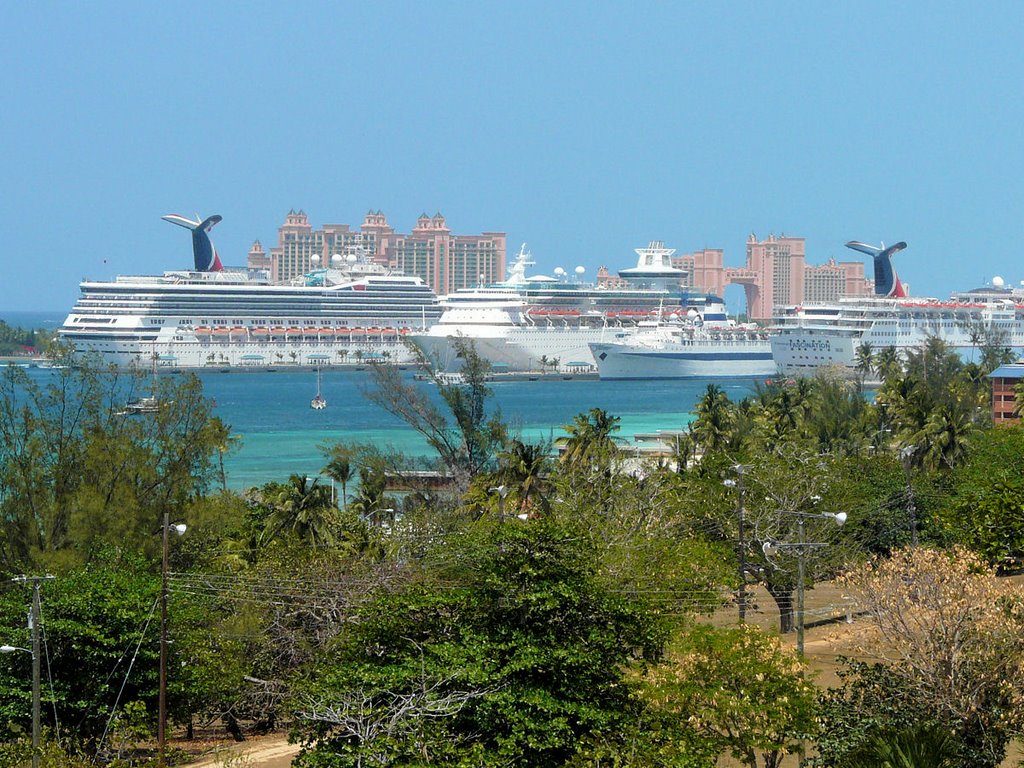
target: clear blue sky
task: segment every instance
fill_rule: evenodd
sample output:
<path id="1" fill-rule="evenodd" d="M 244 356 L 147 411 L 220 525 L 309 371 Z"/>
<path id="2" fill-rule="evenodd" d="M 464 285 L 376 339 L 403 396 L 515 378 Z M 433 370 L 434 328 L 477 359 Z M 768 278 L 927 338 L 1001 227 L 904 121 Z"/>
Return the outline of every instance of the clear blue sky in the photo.
<path id="1" fill-rule="evenodd" d="M 394 3 L 13 3 L 6 6 L 0 60 L 1 247 L 0 310 L 66 310 L 76 300 L 78 280 L 185 267 L 192 261 L 187 234 L 159 219 L 166 212 L 224 215 L 213 237 L 226 264 L 242 264 L 254 238 L 271 245 L 288 208 L 305 208 L 314 223 L 359 223 L 367 209 L 382 209 L 397 229 L 408 232 L 419 213 L 442 211 L 456 232 L 507 231 L 511 250 L 526 240 L 542 269 L 628 265 L 634 248 L 658 238 L 681 251 L 722 246 L 728 265 L 741 265 L 748 233 L 806 236 L 809 261 L 858 257 L 841 246 L 848 239 L 909 241 L 896 266 L 915 294 L 945 295 L 998 275 L 1024 281 L 1024 264 L 1014 243 L 1022 212 L 1024 3 L 765 3 L 431 2 Z"/>

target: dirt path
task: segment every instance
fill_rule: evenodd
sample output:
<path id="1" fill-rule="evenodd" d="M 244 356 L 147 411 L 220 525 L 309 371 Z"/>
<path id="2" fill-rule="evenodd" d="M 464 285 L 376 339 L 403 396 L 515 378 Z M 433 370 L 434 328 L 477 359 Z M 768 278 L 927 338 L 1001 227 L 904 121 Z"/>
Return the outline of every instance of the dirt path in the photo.
<path id="1" fill-rule="evenodd" d="M 293 759 L 298 753 L 300 749 L 299 745 L 289 744 L 285 735 L 276 735 L 257 739 L 253 739 L 240 743 L 233 743 L 215 748 L 213 752 L 195 762 L 187 764 L 187 768 L 289 768 Z"/>

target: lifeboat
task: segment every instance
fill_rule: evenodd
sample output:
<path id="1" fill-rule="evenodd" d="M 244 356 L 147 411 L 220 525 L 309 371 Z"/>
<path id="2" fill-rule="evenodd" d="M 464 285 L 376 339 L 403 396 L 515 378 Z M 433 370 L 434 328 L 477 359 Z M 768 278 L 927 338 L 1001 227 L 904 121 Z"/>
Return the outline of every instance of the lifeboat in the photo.
<path id="1" fill-rule="evenodd" d="M 405 335 L 410 333 L 412 331 L 408 328 L 402 328 L 397 330 L 400 335 Z"/>
<path id="2" fill-rule="evenodd" d="M 361 335 L 365 333 L 365 330 L 361 328 L 351 328 L 349 331 L 351 335 L 355 336 L 356 335 Z"/>
<path id="3" fill-rule="evenodd" d="M 289 334 L 299 334 L 303 333 L 303 329 L 298 327 L 288 327 L 286 333 Z"/>
<path id="4" fill-rule="evenodd" d="M 217 327 L 213 329 L 213 333 L 217 335 L 226 335 L 230 333 L 230 329 L 225 327 Z"/>
<path id="5" fill-rule="evenodd" d="M 199 327 L 195 327 L 194 331 L 196 335 L 209 335 L 211 332 L 211 328 L 203 326 Z"/>
<path id="6" fill-rule="evenodd" d="M 256 327 L 252 329 L 253 335 L 267 335 L 269 331 L 267 327 Z"/>
<path id="7" fill-rule="evenodd" d="M 332 327 L 322 327 L 317 330 L 320 335 L 334 335 L 335 331 Z"/>
<path id="8" fill-rule="evenodd" d="M 283 334 L 287 331 L 284 327 L 276 326 L 271 328 L 270 332 L 276 335 Z"/>

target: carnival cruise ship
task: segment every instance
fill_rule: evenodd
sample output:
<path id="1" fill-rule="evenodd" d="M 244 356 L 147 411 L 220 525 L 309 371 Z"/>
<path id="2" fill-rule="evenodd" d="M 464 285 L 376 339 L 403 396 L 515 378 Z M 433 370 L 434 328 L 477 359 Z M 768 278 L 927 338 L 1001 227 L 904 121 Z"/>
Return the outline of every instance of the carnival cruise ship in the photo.
<path id="1" fill-rule="evenodd" d="M 216 215 L 201 221 L 170 214 L 162 218 L 192 231 L 194 270 L 165 272 L 162 276 L 120 276 L 111 282 L 85 281 L 80 284 L 81 295 L 59 331 L 60 339 L 72 343 L 77 355 L 95 355 L 101 362 L 121 368 L 156 365 L 163 368 L 270 369 L 287 366 L 326 366 L 374 361 L 407 362 L 413 357 L 403 340 L 410 333 L 426 329 L 442 315 L 435 293 L 418 277 L 390 274 L 386 268 L 352 255 L 332 257 L 330 266 L 311 272 L 292 285 L 271 285 L 265 272 L 224 269 L 207 233 L 222 219 Z"/>
<path id="2" fill-rule="evenodd" d="M 637 266 L 618 271 L 626 287 L 610 288 L 571 282 L 561 270 L 559 277 L 526 276 L 526 268 L 533 263 L 524 246 L 509 269 L 509 279 L 494 286 L 462 290 L 441 299 L 444 312 L 437 324 L 424 333 L 411 333 L 410 338 L 441 371 L 456 372 L 462 366 L 454 340 L 471 340 L 476 351 L 498 371 L 525 372 L 550 369 L 579 372 L 598 369 L 589 345 L 634 334 L 644 321 L 682 321 L 691 309 L 706 327 L 729 324 L 723 301 L 719 297 L 681 290 L 680 283 L 686 273 L 670 264 L 674 249 L 665 248 L 661 241 L 652 241 L 647 248 L 636 249 Z"/>
<path id="3" fill-rule="evenodd" d="M 835 365 L 853 373 L 857 364 L 857 349 L 868 343 L 874 352 L 893 346 L 901 353 L 921 347 L 930 338 L 938 338 L 967 356 L 985 339 L 1018 351 L 1024 348 L 1024 295 L 1003 286 L 1001 279 L 993 280 L 993 287 L 954 294 L 947 300 L 910 297 L 892 267 L 891 256 L 907 246 L 902 242 L 888 248 L 879 248 L 852 241 L 847 247 L 873 255 L 875 263 L 875 296 L 848 298 L 832 303 L 784 307 L 776 313 L 771 341 L 772 353 L 780 372 L 791 375 L 810 375 L 820 366 Z"/>

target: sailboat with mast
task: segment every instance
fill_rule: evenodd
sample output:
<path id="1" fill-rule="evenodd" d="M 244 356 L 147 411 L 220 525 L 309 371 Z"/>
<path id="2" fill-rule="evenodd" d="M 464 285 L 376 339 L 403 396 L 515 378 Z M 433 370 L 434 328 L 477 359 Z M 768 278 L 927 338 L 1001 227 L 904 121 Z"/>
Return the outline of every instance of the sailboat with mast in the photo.
<path id="1" fill-rule="evenodd" d="M 310 408 L 314 410 L 324 410 L 327 406 L 327 402 L 321 393 L 321 374 L 319 366 L 316 368 L 317 380 L 317 390 L 315 395 L 310 402 Z"/>

